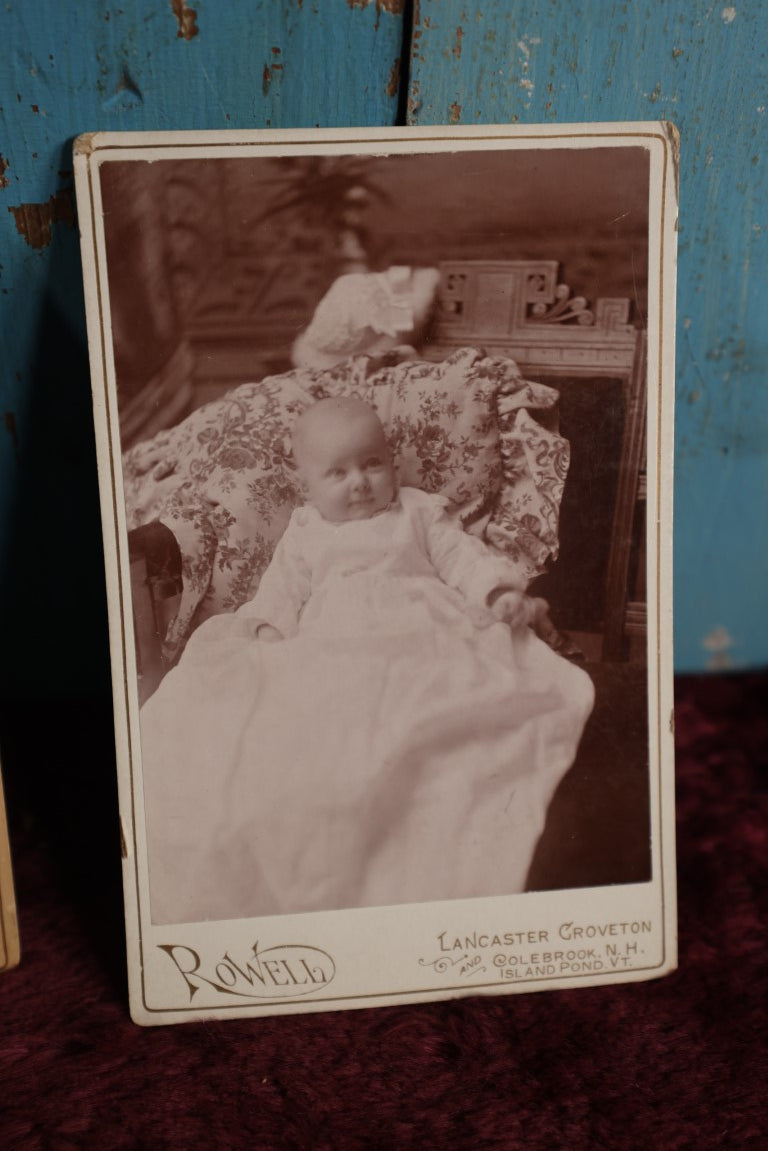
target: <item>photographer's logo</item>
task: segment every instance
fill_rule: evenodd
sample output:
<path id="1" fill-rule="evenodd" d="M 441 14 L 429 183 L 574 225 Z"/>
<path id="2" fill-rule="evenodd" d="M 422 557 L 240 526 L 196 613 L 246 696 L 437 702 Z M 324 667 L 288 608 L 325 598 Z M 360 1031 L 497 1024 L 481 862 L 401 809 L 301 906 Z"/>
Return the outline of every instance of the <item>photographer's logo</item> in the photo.
<path id="1" fill-rule="evenodd" d="M 263 999 L 288 998 L 309 994 L 329 984 L 335 976 L 335 965 L 331 956 L 319 948 L 302 944 L 283 944 L 260 950 L 257 940 L 246 959 L 235 959 L 227 952 L 216 962 L 208 962 L 193 948 L 184 944 L 166 944 L 158 945 L 171 961 L 188 988 L 190 1002 L 202 987 L 208 987 L 223 995 Z"/>

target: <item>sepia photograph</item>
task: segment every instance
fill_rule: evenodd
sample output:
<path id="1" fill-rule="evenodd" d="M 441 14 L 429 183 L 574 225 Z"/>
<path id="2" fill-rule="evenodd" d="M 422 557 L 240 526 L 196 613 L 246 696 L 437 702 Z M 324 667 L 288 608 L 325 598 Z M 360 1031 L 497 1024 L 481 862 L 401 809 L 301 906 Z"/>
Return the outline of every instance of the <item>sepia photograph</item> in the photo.
<path id="1" fill-rule="evenodd" d="M 659 706 L 671 669 L 658 509 L 671 429 L 661 425 L 662 310 L 675 259 L 666 250 L 667 143 L 659 124 L 628 132 L 523 132 L 401 133 L 390 138 L 262 134 L 86 138 L 79 151 L 78 195 L 91 274 L 90 330 L 107 554 L 113 601 L 113 652 L 124 836 L 128 835 L 127 914 L 184 993 L 259 1005 L 268 973 L 274 999 L 296 993 L 298 956 L 260 961 L 257 940 L 284 922 L 283 951 L 303 923 L 325 957 L 316 983 L 330 979 L 333 932 L 409 933 L 421 910 L 436 924 L 450 904 L 465 918 L 475 902 L 504 916 L 548 918 L 550 905 L 597 919 L 589 891 L 645 894 L 658 916 L 611 915 L 591 935 L 665 935 L 663 839 L 668 837 L 669 750 L 660 746 Z M 472 951 L 472 935 L 441 932 L 417 962 L 437 975 Z M 480 954 L 476 987 L 523 985 L 523 956 Z M 231 959 L 225 926 L 236 922 L 254 946 L 245 969 Z M 378 995 L 428 997 L 436 988 L 388 985 L 381 974 L 368 982 Z M 218 975 L 205 977 L 201 938 L 219 950 Z M 600 966 L 545 973 L 618 978 Z"/>

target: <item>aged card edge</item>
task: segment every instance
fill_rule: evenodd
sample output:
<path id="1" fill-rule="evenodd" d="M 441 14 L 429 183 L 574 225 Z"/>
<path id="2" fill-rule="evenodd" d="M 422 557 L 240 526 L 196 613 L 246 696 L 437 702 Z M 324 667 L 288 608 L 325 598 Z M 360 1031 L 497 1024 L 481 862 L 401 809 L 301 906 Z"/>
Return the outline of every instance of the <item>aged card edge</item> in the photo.
<path id="1" fill-rule="evenodd" d="M 614 140 L 629 137 L 660 141 L 664 149 L 663 195 L 677 208 L 677 195 L 666 166 L 676 166 L 676 132 L 658 121 L 621 124 L 510 127 L 496 126 L 459 130 L 448 128 L 351 130 L 202 133 L 94 133 L 77 139 L 75 165 L 81 221 L 89 328 L 89 345 L 94 365 L 103 364 L 105 354 L 92 200 L 88 187 L 99 152 L 157 145 L 161 147 L 239 146 L 251 144 L 283 145 L 339 143 L 353 148 L 357 143 L 460 142 L 475 139 L 556 140 Z M 664 959 L 650 971 L 639 970 L 586 980 L 562 979 L 548 987 L 600 985 L 644 980 L 664 975 L 676 967 L 673 792 L 671 731 L 663 715 L 672 716 L 671 634 L 671 503 L 674 336 L 674 245 L 668 236 L 673 227 L 670 210 L 663 222 L 661 252 L 668 257 L 659 302 L 659 341 L 656 391 L 661 432 L 658 446 L 657 539 L 657 674 L 655 691 L 649 682 L 649 706 L 657 695 L 659 847 L 663 870 L 659 887 L 663 908 Z M 94 417 L 97 423 L 100 483 L 110 606 L 110 647 L 112 654 L 118 761 L 130 760 L 131 701 L 127 690 L 121 576 L 116 560 L 119 547 L 114 470 L 108 424 L 105 372 L 94 371 Z M 132 787 L 126 788 L 121 769 L 121 826 L 127 850 L 124 860 L 127 925 L 132 1016 L 138 1023 L 149 1024 L 183 1021 L 179 1014 L 147 1007 L 142 980 L 135 974 L 142 968 Z M 374 997 L 247 1006 L 233 1005 L 241 1017 L 371 1006 L 371 998 L 388 1003 L 442 1000 L 473 994 L 516 994 L 548 989 L 533 983 L 513 988 L 496 985 L 487 990 L 475 987 L 385 993 Z M 183 1019 L 232 1017 L 232 1010 L 201 1009 L 184 1012 Z"/>

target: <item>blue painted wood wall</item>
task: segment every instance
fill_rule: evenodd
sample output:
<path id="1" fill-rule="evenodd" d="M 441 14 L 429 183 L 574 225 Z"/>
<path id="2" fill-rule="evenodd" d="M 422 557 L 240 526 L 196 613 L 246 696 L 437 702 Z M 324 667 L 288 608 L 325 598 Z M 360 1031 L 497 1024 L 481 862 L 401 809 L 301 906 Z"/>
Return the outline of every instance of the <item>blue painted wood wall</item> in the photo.
<path id="1" fill-rule="evenodd" d="M 0 431 L 0 591 L 3 691 L 77 693 L 106 687 L 104 600 L 79 255 L 72 196 L 71 139 L 81 131 L 358 125 L 514 122 L 518 123 L 671 119 L 681 132 L 676 456 L 676 666 L 681 670 L 768 665 L 768 390 L 765 132 L 768 114 L 768 8 L 759 0 L 728 6 L 703 0 L 514 0 L 229 0 L 124 0 L 121 8 L 96 0 L 81 4 L 11 0 L 0 9 Z"/>

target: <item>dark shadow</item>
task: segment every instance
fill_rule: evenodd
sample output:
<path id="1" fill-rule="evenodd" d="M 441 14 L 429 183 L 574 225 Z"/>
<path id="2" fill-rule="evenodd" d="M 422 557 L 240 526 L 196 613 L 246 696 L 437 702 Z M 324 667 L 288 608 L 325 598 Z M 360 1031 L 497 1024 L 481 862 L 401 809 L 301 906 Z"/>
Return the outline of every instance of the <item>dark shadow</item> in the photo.
<path id="1" fill-rule="evenodd" d="M 586 666 L 595 686 L 595 706 L 588 722 L 574 764 L 561 783 L 549 807 L 545 828 L 532 860 L 526 890 L 535 891 L 646 882 L 651 879 L 651 848 L 646 668 L 633 664 L 594 664 Z"/>
<path id="2" fill-rule="evenodd" d="M 599 377 L 572 380 L 567 383 L 542 376 L 541 381 L 559 390 L 559 431 L 571 444 L 571 459 L 560 509 L 560 555 L 550 570 L 531 585 L 531 593 L 548 599 L 557 625 L 567 630 L 601 632 L 604 625 L 607 569 L 620 465 L 625 409 L 621 380 Z"/>
<path id="3" fill-rule="evenodd" d="M 398 81 L 397 106 L 395 125 L 404 126 L 408 125 L 411 60 L 413 46 L 414 14 L 414 0 L 404 0 L 402 12 L 402 38 Z"/>
<path id="4" fill-rule="evenodd" d="M 116 781 L 103 552 L 78 229 L 57 224 L 49 251 L 48 283 L 40 314 L 35 358 L 30 366 L 24 428 L 18 458 L 18 490 L 7 555 L 9 561 L 0 585 L 0 734 L 10 819 L 13 831 L 41 843 L 68 903 L 75 907 L 109 971 L 123 980 L 122 908 Z M 60 158 L 61 170 L 72 170 L 70 145 Z M 24 926 L 25 890 L 16 892 Z"/>

